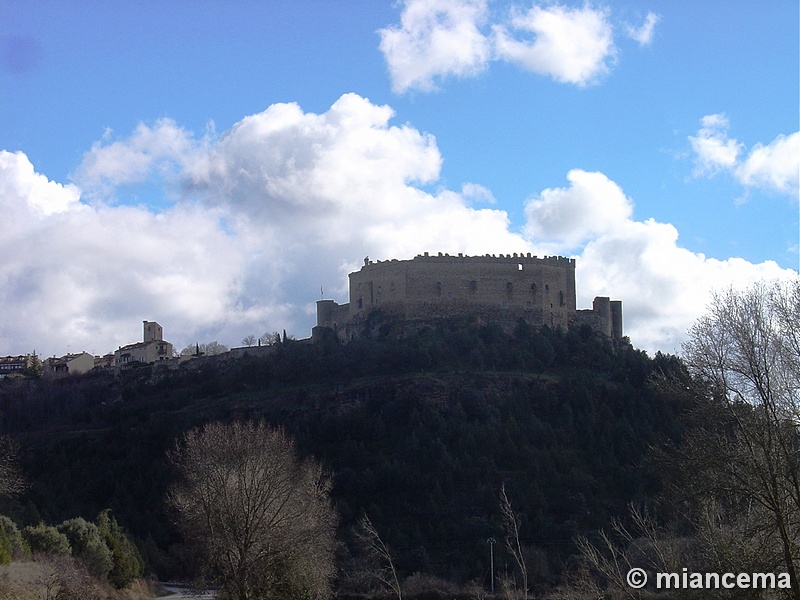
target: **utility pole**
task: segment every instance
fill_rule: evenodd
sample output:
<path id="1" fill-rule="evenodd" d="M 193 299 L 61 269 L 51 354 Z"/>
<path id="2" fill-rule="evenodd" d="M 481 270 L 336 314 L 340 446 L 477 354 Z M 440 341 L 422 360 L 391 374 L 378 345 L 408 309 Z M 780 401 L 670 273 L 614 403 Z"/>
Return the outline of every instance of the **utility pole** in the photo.
<path id="1" fill-rule="evenodd" d="M 496 540 L 494 537 L 490 537 L 486 540 L 490 548 L 490 589 L 492 596 L 495 592 L 494 579 L 494 571 L 493 548 L 494 544 L 496 544 Z"/>

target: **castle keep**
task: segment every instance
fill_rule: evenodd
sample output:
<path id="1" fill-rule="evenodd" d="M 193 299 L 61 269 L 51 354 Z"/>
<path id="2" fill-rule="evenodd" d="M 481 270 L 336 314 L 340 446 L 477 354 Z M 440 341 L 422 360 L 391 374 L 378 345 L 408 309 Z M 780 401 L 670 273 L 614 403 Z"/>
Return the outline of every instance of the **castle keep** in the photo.
<path id="1" fill-rule="evenodd" d="M 332 300 L 317 301 L 317 326 L 333 329 L 343 341 L 365 333 L 368 318 L 377 312 L 410 322 L 423 322 L 452 317 L 474 316 L 485 322 L 494 321 L 512 327 L 520 318 L 531 324 L 567 328 L 585 323 L 612 339 L 622 339 L 622 303 L 605 297 L 596 297 L 591 310 L 576 310 L 575 260 L 558 256 L 540 258 L 529 254 L 471 256 L 440 254 L 433 256 L 426 253 L 411 260 L 370 261 L 367 257 L 361 270 L 349 274 L 349 303 L 339 304 Z"/>

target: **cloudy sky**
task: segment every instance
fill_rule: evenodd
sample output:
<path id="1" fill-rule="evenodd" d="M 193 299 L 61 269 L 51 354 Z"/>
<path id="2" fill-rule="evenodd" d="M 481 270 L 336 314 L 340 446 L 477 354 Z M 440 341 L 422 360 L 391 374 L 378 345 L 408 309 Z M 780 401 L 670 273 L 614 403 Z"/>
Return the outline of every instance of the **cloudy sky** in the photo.
<path id="1" fill-rule="evenodd" d="M 576 257 L 579 308 L 589 307 L 596 294 L 623 300 L 626 333 L 638 348 L 674 352 L 715 289 L 796 275 L 798 267 L 798 104 L 798 5 L 796 1 L 744 2 L 625 0 L 592 3 L 488 0 L 320 0 L 79 2 L 0 0 L 0 355 L 36 351 L 45 356 L 85 350 L 99 355 L 141 338 L 141 320 L 157 320 L 176 347 L 215 340 L 233 347 L 246 335 L 284 329 L 299 338 L 309 336 L 321 289 L 327 297 L 346 302 L 346 274 L 371 259 L 410 258 L 423 251 L 477 254 L 525 252 Z"/>

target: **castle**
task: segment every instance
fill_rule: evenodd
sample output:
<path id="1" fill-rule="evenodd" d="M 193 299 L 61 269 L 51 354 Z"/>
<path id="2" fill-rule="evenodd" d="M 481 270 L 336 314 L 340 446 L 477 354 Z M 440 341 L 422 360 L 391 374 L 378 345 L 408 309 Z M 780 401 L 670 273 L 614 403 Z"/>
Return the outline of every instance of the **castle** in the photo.
<path id="1" fill-rule="evenodd" d="M 442 254 L 433 256 L 426 253 L 409 260 L 372 261 L 366 257 L 360 270 L 349 274 L 349 302 L 345 304 L 323 299 L 317 302 L 317 327 L 332 329 L 341 340 L 345 341 L 364 334 L 369 329 L 369 318 L 374 315 L 391 316 L 409 323 L 424 323 L 451 317 L 475 317 L 484 322 L 494 321 L 511 328 L 520 318 L 530 324 L 565 328 L 586 324 L 613 340 L 622 340 L 622 301 L 612 301 L 607 297 L 595 297 L 592 310 L 576 310 L 575 260 L 558 256 L 540 258 L 529 254 L 471 256 Z"/>

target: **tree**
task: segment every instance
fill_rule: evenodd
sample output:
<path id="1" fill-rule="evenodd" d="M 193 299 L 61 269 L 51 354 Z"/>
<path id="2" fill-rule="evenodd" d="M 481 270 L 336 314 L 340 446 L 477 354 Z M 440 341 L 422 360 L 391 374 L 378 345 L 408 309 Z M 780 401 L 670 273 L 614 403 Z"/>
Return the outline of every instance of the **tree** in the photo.
<path id="1" fill-rule="evenodd" d="M 220 585 L 223 596 L 244 600 L 305 596 L 328 597 L 333 573 L 336 519 L 329 498 L 330 482 L 317 462 L 298 458 L 292 439 L 281 430 L 271 429 L 262 422 L 225 424 L 215 423 L 188 432 L 168 455 L 180 478 L 170 489 L 169 502 L 177 512 L 179 523 L 187 539 L 194 544 L 201 568 Z"/>
<path id="2" fill-rule="evenodd" d="M 259 339 L 262 345 L 268 346 L 272 346 L 281 343 L 281 334 L 276 331 L 264 333 Z"/>
<path id="3" fill-rule="evenodd" d="M 257 340 L 255 336 L 253 335 L 247 335 L 242 341 L 243 345 L 248 346 L 246 347 L 251 347 L 255 344 Z"/>
<path id="4" fill-rule="evenodd" d="M 528 571 L 520 539 L 520 522 L 518 517 L 512 508 L 511 503 L 506 493 L 504 483 L 500 491 L 500 506 L 505 536 L 505 545 L 507 550 L 513 557 L 518 566 L 522 578 L 523 598 L 527 600 L 528 594 Z"/>
<path id="5" fill-rule="evenodd" d="M 787 283 L 759 283 L 744 291 L 729 290 L 714 296 L 707 313 L 693 327 L 683 350 L 688 367 L 694 376 L 705 382 L 723 405 L 732 427 L 731 434 L 706 447 L 697 457 L 694 473 L 698 483 L 727 504 L 742 507 L 749 522 L 743 533 L 751 539 L 772 540 L 777 543 L 775 550 L 791 580 L 793 597 L 800 598 L 800 534 L 800 370 L 800 278 Z M 770 552 L 762 553 L 768 561 Z"/>
<path id="6" fill-rule="evenodd" d="M 62 555 L 69 556 L 71 553 L 71 548 L 68 540 L 66 536 L 58 531 L 55 527 L 43 524 L 35 526 L 28 526 L 22 529 L 22 535 L 33 553 L 39 553 L 49 555 Z"/>
<path id="7" fill-rule="evenodd" d="M 388 547 L 383 541 L 368 516 L 363 515 L 359 520 L 354 530 L 354 534 L 367 555 L 367 561 L 377 563 L 370 573 L 394 593 L 398 600 L 402 600 L 402 590 L 394 563 L 392 555 Z"/>
<path id="8" fill-rule="evenodd" d="M 22 370 L 22 374 L 26 377 L 35 378 L 41 377 L 44 371 L 44 366 L 42 362 L 34 350 L 33 354 L 31 355 L 29 365 Z"/>
<path id="9" fill-rule="evenodd" d="M 211 356 L 221 354 L 229 351 L 228 347 L 216 341 L 212 341 L 212 342 L 187 346 L 180 351 L 180 356 Z"/>
<path id="10" fill-rule="evenodd" d="M 106 509 L 99 514 L 97 520 L 97 528 L 102 540 L 111 552 L 112 565 L 108 575 L 108 581 L 118 589 L 124 589 L 144 573 L 144 562 L 138 550 L 124 532 L 114 517 L 110 514 L 110 510 Z"/>
<path id="11" fill-rule="evenodd" d="M 17 464 L 18 446 L 14 440 L 6 436 L 0 436 L 0 496 L 12 496 L 22 491 L 25 487 L 25 483 Z"/>
<path id="12" fill-rule="evenodd" d="M 83 560 L 89 573 L 101 580 L 105 580 L 114 565 L 112 552 L 104 541 L 99 529 L 95 524 L 88 522 L 82 518 L 75 518 L 65 521 L 57 526 L 57 530 L 66 536 L 72 549 L 72 556 Z"/>

